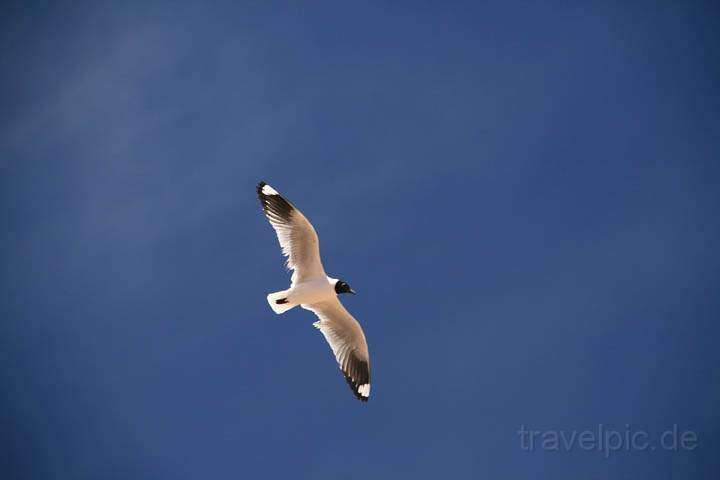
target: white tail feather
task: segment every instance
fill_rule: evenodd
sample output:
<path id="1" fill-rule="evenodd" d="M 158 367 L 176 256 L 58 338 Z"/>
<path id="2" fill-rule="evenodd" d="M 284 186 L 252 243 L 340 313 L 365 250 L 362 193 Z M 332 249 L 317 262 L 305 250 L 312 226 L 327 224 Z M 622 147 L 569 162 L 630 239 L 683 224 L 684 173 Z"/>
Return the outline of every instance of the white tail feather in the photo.
<path id="1" fill-rule="evenodd" d="M 267 296 L 267 300 L 270 306 L 276 314 L 281 314 L 291 309 L 296 306 L 296 304 L 290 303 L 283 303 L 279 304 L 275 302 L 287 297 L 289 290 L 284 290 L 286 291 L 282 291 L 271 293 Z"/>

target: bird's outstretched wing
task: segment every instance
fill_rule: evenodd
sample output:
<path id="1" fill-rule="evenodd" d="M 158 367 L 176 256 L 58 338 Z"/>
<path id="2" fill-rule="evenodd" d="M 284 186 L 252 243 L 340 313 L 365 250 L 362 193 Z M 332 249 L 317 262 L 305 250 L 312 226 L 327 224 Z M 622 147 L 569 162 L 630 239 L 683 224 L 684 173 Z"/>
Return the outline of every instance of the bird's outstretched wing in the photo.
<path id="1" fill-rule="evenodd" d="M 283 253 L 287 258 L 287 268 L 294 270 L 292 281 L 297 282 L 312 278 L 326 278 L 319 251 L 319 239 L 312 225 L 300 211 L 269 185 L 261 181 L 257 186 L 257 193 L 265 214 L 276 233 Z"/>
<path id="2" fill-rule="evenodd" d="M 321 331 L 331 348 L 348 384 L 357 398 L 362 401 L 367 401 L 370 394 L 370 367 L 368 346 L 362 328 L 350 313 L 346 310 L 337 297 L 333 299 L 308 305 L 302 307 L 314 312 L 320 320 L 312 324 Z"/>

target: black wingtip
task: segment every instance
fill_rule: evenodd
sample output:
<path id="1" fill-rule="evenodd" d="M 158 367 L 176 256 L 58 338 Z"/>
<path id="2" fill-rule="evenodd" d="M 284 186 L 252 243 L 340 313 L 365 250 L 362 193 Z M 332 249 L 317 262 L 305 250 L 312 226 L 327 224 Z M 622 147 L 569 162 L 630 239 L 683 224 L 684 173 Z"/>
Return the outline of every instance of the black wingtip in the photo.
<path id="1" fill-rule="evenodd" d="M 276 221 L 287 222 L 291 219 L 291 214 L 294 208 L 291 204 L 269 185 L 266 182 L 262 181 L 258 183 L 256 190 L 258 197 L 265 212 L 271 221 Z"/>
<path id="2" fill-rule="evenodd" d="M 349 375 L 344 374 L 345 379 L 349 386 L 353 394 L 356 398 L 362 402 L 368 402 L 369 397 L 362 396 L 358 390 L 360 385 L 355 383 Z M 367 381 L 369 383 L 369 376 Z"/>

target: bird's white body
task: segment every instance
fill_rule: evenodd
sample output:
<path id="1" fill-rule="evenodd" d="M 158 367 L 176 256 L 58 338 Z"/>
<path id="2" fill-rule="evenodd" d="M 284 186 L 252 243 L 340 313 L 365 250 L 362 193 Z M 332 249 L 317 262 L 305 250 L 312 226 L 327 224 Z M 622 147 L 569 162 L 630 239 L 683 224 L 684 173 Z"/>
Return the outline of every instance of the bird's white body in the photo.
<path id="1" fill-rule="evenodd" d="M 288 300 L 292 303 L 299 304 L 312 304 L 330 299 L 337 295 L 334 289 L 334 280 L 327 277 L 326 278 L 314 279 L 295 284 L 290 288 Z"/>
<path id="2" fill-rule="evenodd" d="M 334 287 L 336 280 L 328 277 L 322 278 L 313 278 L 305 280 L 301 282 L 294 282 L 290 289 L 279 292 L 272 293 L 267 296 L 268 302 L 271 308 L 278 314 L 282 313 L 298 305 L 305 306 L 329 300 L 337 296 Z M 285 299 L 285 303 L 279 304 L 276 302 L 280 299 Z"/>

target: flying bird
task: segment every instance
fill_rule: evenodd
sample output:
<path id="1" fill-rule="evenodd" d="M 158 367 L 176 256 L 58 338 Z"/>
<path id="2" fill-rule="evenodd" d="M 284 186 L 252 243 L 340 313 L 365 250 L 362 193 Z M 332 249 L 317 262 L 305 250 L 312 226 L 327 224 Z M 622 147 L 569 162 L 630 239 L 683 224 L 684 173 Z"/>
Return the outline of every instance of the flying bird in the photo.
<path id="1" fill-rule="evenodd" d="M 298 305 L 315 313 L 319 320 L 313 324 L 323 335 L 330 346 L 350 388 L 359 400 L 366 402 L 370 394 L 370 367 L 368 346 L 361 326 L 344 307 L 338 298 L 338 294 L 355 293 L 348 283 L 342 280 L 329 277 L 326 273 L 321 262 L 318 236 L 313 226 L 299 210 L 272 187 L 264 182 L 257 184 L 257 193 L 265 214 L 276 233 L 283 253 L 287 258 L 287 267 L 293 271 L 290 289 L 268 294 L 267 301 L 276 314 L 281 314 Z"/>

